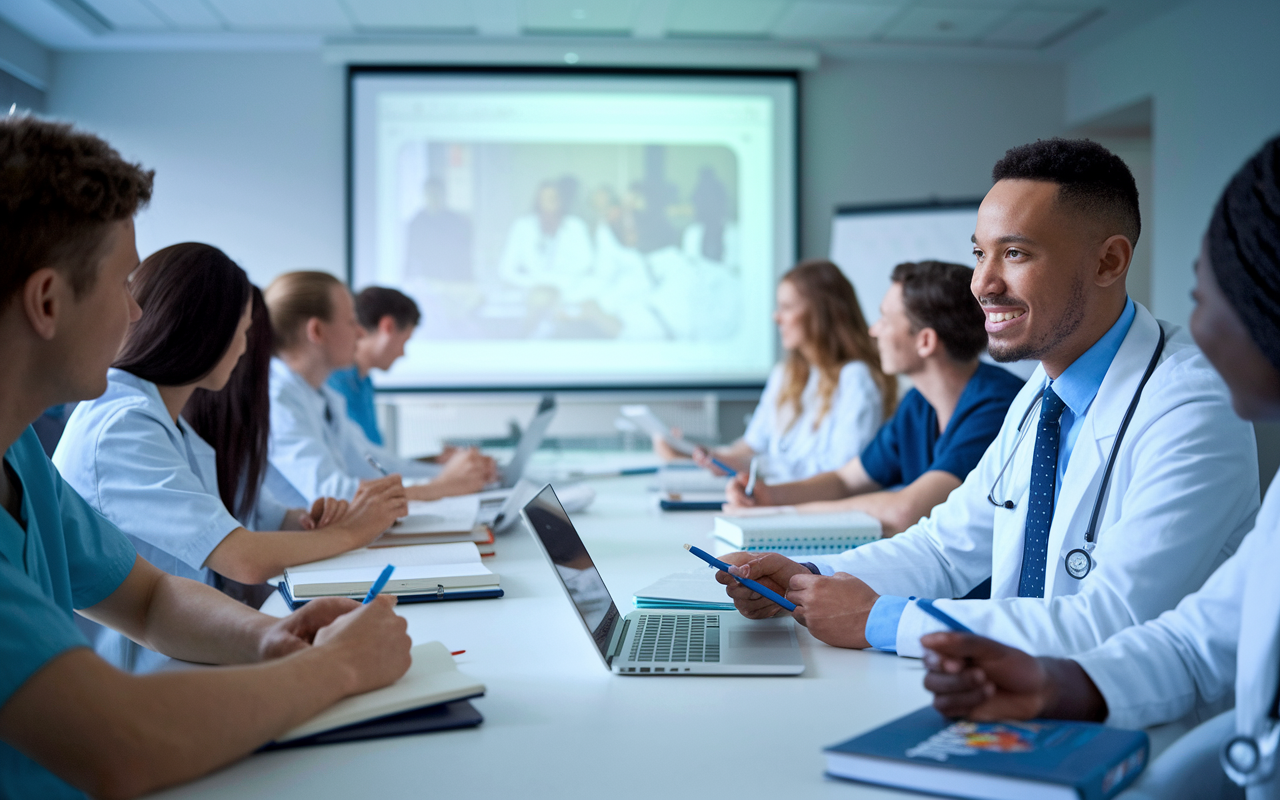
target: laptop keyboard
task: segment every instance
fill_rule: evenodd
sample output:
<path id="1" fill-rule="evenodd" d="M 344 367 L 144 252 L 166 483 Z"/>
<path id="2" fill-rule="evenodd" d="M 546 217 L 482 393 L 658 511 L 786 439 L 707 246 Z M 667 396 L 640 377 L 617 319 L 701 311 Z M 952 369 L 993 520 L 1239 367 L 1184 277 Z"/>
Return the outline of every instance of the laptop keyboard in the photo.
<path id="1" fill-rule="evenodd" d="M 638 616 L 633 623 L 637 628 L 632 644 L 629 660 L 633 662 L 688 662 L 715 663 L 720 661 L 720 639 L 719 616 L 711 614 L 655 614 Z"/>

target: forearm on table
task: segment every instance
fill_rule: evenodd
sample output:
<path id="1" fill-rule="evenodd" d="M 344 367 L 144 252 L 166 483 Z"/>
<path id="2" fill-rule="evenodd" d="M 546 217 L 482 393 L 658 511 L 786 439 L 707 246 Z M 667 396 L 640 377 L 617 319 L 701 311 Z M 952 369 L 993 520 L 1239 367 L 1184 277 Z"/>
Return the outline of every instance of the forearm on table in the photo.
<path id="1" fill-rule="evenodd" d="M 231 599 L 209 586 L 162 572 L 150 593 L 141 627 L 137 636 L 130 635 L 148 648 L 183 661 L 210 664 L 240 664 L 260 661 L 264 633 L 276 620 Z"/>
<path id="2" fill-rule="evenodd" d="M 769 497 L 775 505 L 794 505 L 844 499 L 848 497 L 849 491 L 838 474 L 833 471 L 820 473 L 804 480 L 774 485 L 769 487 Z"/>
<path id="3" fill-rule="evenodd" d="M 192 779 L 246 756 L 262 745 L 310 718 L 350 692 L 351 678 L 339 663 L 318 647 L 260 665 L 211 670 L 175 671 L 136 676 L 116 671 L 87 649 L 71 650 L 54 659 L 20 688 L 0 712 L 0 736 L 66 780 L 95 796 L 131 797 Z"/>
<path id="4" fill-rule="evenodd" d="M 239 528 L 227 535 L 206 559 L 206 566 L 224 576 L 242 583 L 253 584 L 263 582 L 279 574 L 287 567 L 327 558 L 350 550 L 358 543 L 345 527 L 339 524 L 312 531 L 292 530 L 261 532 Z"/>

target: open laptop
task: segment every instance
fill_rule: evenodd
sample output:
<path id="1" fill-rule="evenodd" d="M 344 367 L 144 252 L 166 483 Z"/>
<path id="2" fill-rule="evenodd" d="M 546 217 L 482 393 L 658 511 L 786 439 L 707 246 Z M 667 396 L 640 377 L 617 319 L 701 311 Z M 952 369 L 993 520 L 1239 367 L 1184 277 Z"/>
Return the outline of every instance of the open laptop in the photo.
<path id="1" fill-rule="evenodd" d="M 510 462 L 499 468 L 499 477 L 496 488 L 509 489 L 515 487 L 522 476 L 530 458 L 537 451 L 545 437 L 546 432 L 556 412 L 556 402 L 554 394 L 543 395 L 532 419 L 521 435 Z"/>
<path id="2" fill-rule="evenodd" d="M 732 612 L 634 611 L 622 618 L 580 538 L 550 484 L 524 506 L 521 513 L 548 558 L 607 668 L 620 675 L 797 675 L 805 671 L 792 619 L 751 620 Z"/>

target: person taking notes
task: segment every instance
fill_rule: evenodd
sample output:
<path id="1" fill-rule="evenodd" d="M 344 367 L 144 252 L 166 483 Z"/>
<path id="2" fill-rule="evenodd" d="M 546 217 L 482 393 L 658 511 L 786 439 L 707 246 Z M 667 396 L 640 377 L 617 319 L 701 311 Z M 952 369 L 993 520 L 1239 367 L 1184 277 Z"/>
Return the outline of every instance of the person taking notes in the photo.
<path id="1" fill-rule="evenodd" d="M 375 392 L 370 373 L 375 368 L 386 371 L 403 355 L 407 341 L 411 338 L 420 320 L 420 311 L 413 300 L 397 290 L 370 285 L 358 293 L 354 300 L 357 319 L 363 332 L 356 345 L 355 362 L 352 366 L 337 370 L 329 377 L 328 386 L 345 397 L 348 416 L 357 423 L 370 441 L 379 446 L 385 445 L 378 426 L 375 405 Z"/>
<path id="2" fill-rule="evenodd" d="M 142 314 L 128 287 L 138 263 L 132 215 L 150 199 L 153 173 L 126 162 L 100 138 L 28 116 L 12 115 L 0 120 L 0 193 L 7 207 L 0 219 L 0 248 L 7 254 L 0 275 L 0 338 L 6 349 L 0 368 L 0 597 L 0 689 L 0 796 L 58 800 L 91 796 L 134 797 L 189 780 L 244 757 L 344 697 L 391 684 L 409 669 L 411 641 L 390 597 L 363 607 L 350 600 L 317 601 L 283 620 L 265 616 L 199 583 L 165 573 L 138 556 L 128 538 L 65 483 L 44 454 L 30 423 L 48 406 L 94 398 L 108 389 L 107 372 L 131 323 Z M 74 623 L 73 610 L 170 656 L 193 662 L 245 665 L 138 676 L 114 669 L 95 655 Z"/>
<path id="3" fill-rule="evenodd" d="M 1104 721 L 1116 727 L 1142 728 L 1178 720 L 1196 711 L 1201 720 L 1232 704 L 1235 709 L 1212 717 L 1169 747 L 1125 798 L 1244 798 L 1246 784 L 1250 800 L 1280 797 L 1280 778 L 1275 765 L 1276 701 L 1280 670 L 1280 593 L 1275 570 L 1280 561 L 1280 486 L 1272 482 L 1253 528 L 1235 554 L 1210 577 L 1201 589 L 1158 618 L 1120 632 L 1098 648 L 1075 654 L 1069 659 L 1039 658 L 979 636 L 935 633 L 925 636 L 926 688 L 935 693 L 934 707 L 946 714 L 977 719 L 1047 717 Z M 1280 140 L 1272 139 L 1233 177 L 1214 210 L 1197 264 L 1191 332 L 1230 388 L 1236 413 L 1249 420 L 1280 421 Z"/>
<path id="4" fill-rule="evenodd" d="M 897 381 L 884 373 L 852 285 L 836 265 L 828 261 L 814 260 L 800 263 L 783 276 L 777 288 L 777 306 L 774 317 L 787 358 L 773 369 L 743 438 L 729 446 L 694 452 L 696 462 L 718 474 L 728 474 L 712 461 L 719 460 L 738 473 L 747 473 L 752 456 L 767 455 L 766 476 L 775 482 L 796 481 L 839 468 L 860 453 L 874 437 L 882 422 L 892 414 L 897 398 Z M 663 439 L 654 438 L 654 450 L 667 461 L 681 458 Z"/>
<path id="5" fill-rule="evenodd" d="M 350 292 L 333 276 L 322 272 L 291 272 L 276 277 L 264 292 L 275 337 L 276 358 L 270 363 L 271 421 L 270 462 L 288 483 L 277 491 L 286 496 L 291 493 L 310 503 L 322 495 L 348 499 L 354 497 L 363 480 L 382 477 L 367 461 L 370 454 L 391 472 L 406 477 L 431 478 L 430 482 L 405 488 L 409 500 L 431 500 L 479 491 L 497 476 L 494 461 L 473 449 L 457 451 L 442 467 L 402 459 L 370 442 L 358 425 L 348 418 L 343 397 L 325 384 L 334 370 L 352 365 L 361 331 Z"/>
<path id="6" fill-rule="evenodd" d="M 140 555 L 167 573 L 221 586 L 220 576 L 242 584 L 260 584 L 289 566 L 329 557 L 369 543 L 408 511 L 404 491 L 397 480 L 387 479 L 364 486 L 352 505 L 318 502 L 312 510 L 288 509 L 267 490 L 258 491 L 255 507 L 270 526 L 266 531 L 250 529 L 226 507 L 220 489 L 215 453 L 181 415 L 195 391 L 221 392 L 244 353 L 252 316 L 252 288 L 245 273 L 221 251 L 206 244 L 186 243 L 164 248 L 146 259 L 133 274 L 128 287 L 144 314 L 131 324 L 101 397 L 78 405 L 52 458 L 64 478 L 92 507 L 127 533 Z M 167 660 L 115 631 L 105 630 L 95 644 L 100 655 L 122 669 L 146 671 Z M 257 409 L 258 417 L 241 420 L 240 435 L 250 437 L 256 425 L 266 425 L 265 409 Z"/>
<path id="7" fill-rule="evenodd" d="M 986 348 L 985 316 L 969 290 L 973 269 L 956 264 L 926 261 L 896 265 L 892 273 L 892 282 L 880 305 L 881 316 L 871 328 L 886 374 L 908 376 L 914 384 L 895 413 L 861 454 L 840 467 L 797 482 L 770 485 L 758 479 L 750 493 L 741 476 L 727 485 L 729 509 L 758 506 L 795 505 L 801 513 L 859 510 L 879 519 L 887 536 L 901 532 L 927 514 L 961 484 L 997 435 L 1010 404 L 1024 382 L 1005 369 L 980 362 L 978 357 Z"/>
<path id="8" fill-rule="evenodd" d="M 1012 149 L 993 168 L 994 185 L 980 206 L 973 240 L 976 265 L 971 288 L 986 312 L 990 354 L 1000 361 L 1035 358 L 1041 363 L 1011 406 L 999 435 L 964 482 L 927 518 L 897 536 L 836 555 L 812 557 L 820 575 L 780 555 L 728 555 L 723 560 L 742 565 L 740 576 L 787 589 L 799 619 L 821 640 L 844 647 L 876 647 L 915 657 L 921 653 L 920 637 L 938 624 L 908 600 L 913 596 L 936 599 L 936 606 L 977 632 L 1044 656 L 1078 653 L 1175 606 L 1234 552 L 1258 509 L 1258 465 L 1253 428 L 1232 413 L 1227 388 L 1183 329 L 1157 320 L 1126 295 L 1125 278 L 1140 226 L 1135 182 L 1122 160 L 1091 141 L 1052 139 Z M 736 586 L 727 587 L 737 606 L 749 616 L 775 613 Z M 991 600 L 950 600 L 963 596 L 991 575 Z"/>

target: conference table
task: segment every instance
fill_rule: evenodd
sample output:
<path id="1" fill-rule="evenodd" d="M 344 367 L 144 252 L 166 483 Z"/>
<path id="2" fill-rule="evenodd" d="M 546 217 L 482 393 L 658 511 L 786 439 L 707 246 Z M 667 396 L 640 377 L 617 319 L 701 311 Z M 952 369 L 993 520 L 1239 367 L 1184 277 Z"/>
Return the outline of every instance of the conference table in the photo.
<path id="1" fill-rule="evenodd" d="M 331 798 L 673 798 L 712 797 L 902 798 L 916 795 L 824 777 L 823 749 L 930 703 L 920 661 L 879 652 L 837 649 L 819 642 L 797 625 L 806 671 L 797 677 L 614 676 L 605 666 L 551 567 L 522 523 L 496 539 L 496 554 L 485 563 L 501 576 L 504 598 L 400 606 L 415 644 L 435 640 L 464 653 L 456 658 L 459 669 L 485 683 L 486 694 L 472 702 L 485 718 L 477 728 L 257 754 L 202 779 L 155 796 L 167 798 L 243 798 L 327 800 Z M 633 593 L 668 574 L 698 567 L 682 546 L 686 542 L 712 549 L 713 512 L 661 512 L 657 506 L 654 475 L 588 479 L 597 496 L 587 509 L 570 515 L 622 614 L 631 610 Z M 529 471 L 553 477 L 576 467 L 635 466 L 653 457 L 647 454 L 539 453 Z M 263 607 L 269 613 L 286 613 L 278 595 Z M 1153 744 L 1160 750 L 1172 736 L 1156 733 Z"/>

